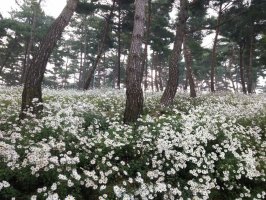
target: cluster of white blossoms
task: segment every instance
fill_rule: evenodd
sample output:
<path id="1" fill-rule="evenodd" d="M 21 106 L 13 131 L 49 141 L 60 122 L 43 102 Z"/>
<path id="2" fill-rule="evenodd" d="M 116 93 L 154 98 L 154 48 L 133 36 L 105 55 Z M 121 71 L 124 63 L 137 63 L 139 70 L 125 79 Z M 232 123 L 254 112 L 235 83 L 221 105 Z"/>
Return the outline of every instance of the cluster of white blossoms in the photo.
<path id="1" fill-rule="evenodd" d="M 10 186 L 9 182 L 2 180 L 4 181 L 0 182 L 0 191 L 5 188 L 11 187 Z"/>
<path id="2" fill-rule="evenodd" d="M 266 195 L 265 188 L 261 187 L 266 181 L 266 152 L 265 129 L 266 95 L 217 94 L 213 95 L 202 95 L 193 101 L 185 94 L 178 94 L 172 109 L 157 109 L 161 93 L 145 94 L 145 113 L 139 118 L 136 126 L 123 124 L 122 120 L 125 101 L 125 93 L 112 90 L 96 90 L 92 91 L 58 90 L 44 89 L 43 115 L 38 118 L 28 113 L 29 117 L 23 121 L 18 120 L 20 105 L 21 88 L 0 88 L 0 198 L 7 199 L 14 197 L 51 200 L 64 199 L 70 200 L 77 199 L 119 199 L 126 200 L 141 199 L 145 200 L 154 199 L 220 199 L 224 198 L 233 199 L 264 199 Z"/>

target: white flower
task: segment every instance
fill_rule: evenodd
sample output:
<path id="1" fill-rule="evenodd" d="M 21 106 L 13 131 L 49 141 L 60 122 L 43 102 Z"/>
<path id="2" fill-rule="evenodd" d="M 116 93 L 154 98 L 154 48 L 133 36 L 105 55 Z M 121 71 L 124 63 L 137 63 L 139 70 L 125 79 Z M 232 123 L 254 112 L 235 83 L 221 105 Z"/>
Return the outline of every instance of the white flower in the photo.
<path id="1" fill-rule="evenodd" d="M 3 187 L 8 188 L 6 187 L 10 187 L 10 184 L 6 181 L 2 181 Z"/>
<path id="2" fill-rule="evenodd" d="M 37 195 L 32 195 L 31 198 L 31 200 L 37 200 Z"/>
<path id="3" fill-rule="evenodd" d="M 65 199 L 66 200 L 75 200 L 75 198 L 71 195 L 67 195 Z"/>

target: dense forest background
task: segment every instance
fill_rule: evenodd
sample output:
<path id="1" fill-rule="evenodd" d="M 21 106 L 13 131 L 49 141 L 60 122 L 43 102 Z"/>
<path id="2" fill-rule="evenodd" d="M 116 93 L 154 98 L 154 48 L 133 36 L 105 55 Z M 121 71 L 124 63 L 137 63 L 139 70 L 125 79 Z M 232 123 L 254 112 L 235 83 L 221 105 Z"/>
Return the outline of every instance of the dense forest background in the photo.
<path id="1" fill-rule="evenodd" d="M 195 90 L 210 90 L 213 81 L 217 90 L 245 91 L 253 92 L 258 91 L 265 92 L 265 73 L 266 55 L 265 57 L 266 38 L 265 34 L 266 0 L 239 1 L 233 0 L 210 0 L 196 1 L 190 1 L 186 29 L 187 46 L 190 50 L 191 72 L 195 82 Z M 86 87 L 93 88 L 111 87 L 116 88 L 125 88 L 125 75 L 132 34 L 134 18 L 134 0 L 112 1 L 93 0 L 89 1 L 84 0 L 79 2 L 76 12 L 48 60 L 48 64 L 43 84 L 47 86 L 58 88 L 76 88 L 83 89 L 88 76 L 92 77 Z M 10 17 L 0 16 L 0 81 L 1 85 L 15 86 L 23 83 L 27 66 L 30 62 L 42 39 L 55 19 L 45 14 L 42 8 L 42 0 L 22 0 L 17 2 L 19 9 L 10 11 Z M 168 63 L 175 39 L 175 31 L 178 24 L 180 5 L 179 1 L 169 0 L 149 0 L 146 7 L 145 35 L 143 39 L 143 66 L 145 70 L 142 83 L 144 90 L 163 91 L 167 84 L 169 67 Z M 178 88 L 185 91 L 189 86 L 189 75 L 185 57 L 182 50 L 179 68 L 178 79 Z M 207 38 L 211 38 L 202 46 L 202 42 Z"/>

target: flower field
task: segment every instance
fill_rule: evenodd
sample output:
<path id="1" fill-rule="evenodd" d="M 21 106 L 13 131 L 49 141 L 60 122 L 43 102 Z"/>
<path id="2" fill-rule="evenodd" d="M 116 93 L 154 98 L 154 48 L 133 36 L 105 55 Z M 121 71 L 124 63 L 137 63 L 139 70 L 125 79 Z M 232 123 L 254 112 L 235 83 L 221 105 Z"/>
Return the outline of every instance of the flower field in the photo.
<path id="1" fill-rule="evenodd" d="M 86 92 L 71 90 L 44 90 L 44 109 L 41 119 L 31 115 L 23 121 L 18 120 L 20 106 L 21 88 L 11 88 L 1 87 L 0 92 L 0 200 L 44 199 L 51 200 L 63 199 L 72 200 L 116 199 L 127 200 L 133 199 L 146 200 L 152 199 L 157 200 L 183 200 L 211 199 L 215 200 L 248 199 L 266 199 L 266 141 L 265 137 L 266 117 L 266 94 L 245 95 L 225 93 L 203 94 L 193 100 L 183 93 L 177 94 L 174 105 L 170 108 L 160 108 L 159 103 L 161 93 L 145 93 L 145 102 L 144 113 L 136 125 L 123 125 L 123 113 L 125 105 L 125 93 L 114 90 L 97 90 Z"/>

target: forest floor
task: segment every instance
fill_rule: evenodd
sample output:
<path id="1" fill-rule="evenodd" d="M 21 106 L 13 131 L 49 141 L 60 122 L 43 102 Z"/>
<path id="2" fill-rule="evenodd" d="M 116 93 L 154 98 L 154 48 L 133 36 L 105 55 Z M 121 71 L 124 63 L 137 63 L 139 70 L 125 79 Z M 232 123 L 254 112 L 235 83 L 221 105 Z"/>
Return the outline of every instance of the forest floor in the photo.
<path id="1" fill-rule="evenodd" d="M 133 199 L 194 199 L 211 199 L 215 200 L 246 199 L 266 199 L 266 142 L 265 138 L 266 116 L 266 94 L 248 95 L 227 93 L 203 94 L 194 99 L 189 98 L 187 94 L 181 93 L 177 94 L 174 104 L 171 108 L 160 108 L 159 103 L 161 93 L 146 93 L 145 98 L 145 105 L 144 112 L 136 125 L 123 125 L 123 113 L 125 105 L 125 93 L 114 90 L 95 90 L 86 92 L 71 90 L 55 90 L 47 89 L 43 90 L 44 100 L 42 117 L 38 118 L 31 115 L 23 121 L 18 120 L 20 108 L 21 88 L 12 88 L 0 87 L 0 199 L 44 199 L 52 200 L 63 199 L 91 200 L 96 199 Z"/>

